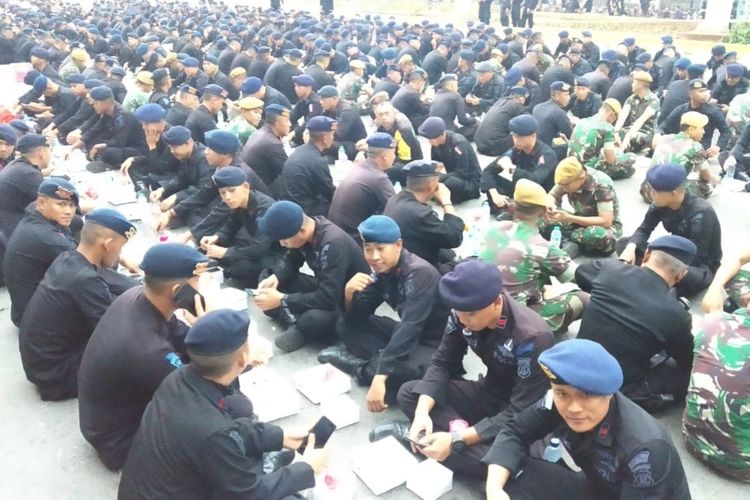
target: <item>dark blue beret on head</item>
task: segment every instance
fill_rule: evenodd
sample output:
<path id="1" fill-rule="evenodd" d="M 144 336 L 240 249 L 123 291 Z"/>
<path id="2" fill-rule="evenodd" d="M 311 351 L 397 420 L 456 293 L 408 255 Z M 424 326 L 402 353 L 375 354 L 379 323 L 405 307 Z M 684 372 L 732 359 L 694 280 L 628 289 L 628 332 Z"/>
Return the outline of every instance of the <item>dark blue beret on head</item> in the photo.
<path id="1" fill-rule="evenodd" d="M 672 191 L 683 185 L 687 177 L 685 169 L 681 166 L 673 163 L 667 163 L 665 164 L 655 165 L 648 170 L 646 179 L 654 190 L 660 192 L 667 192 Z"/>
<path id="2" fill-rule="evenodd" d="M 587 78 L 583 77 L 576 77 L 575 80 L 575 85 L 577 86 L 590 88 L 591 85 L 589 80 Z"/>
<path id="3" fill-rule="evenodd" d="M 397 144 L 393 137 L 391 135 L 384 132 L 378 132 L 368 136 L 367 141 L 368 147 L 386 149 L 391 148 L 395 148 Z"/>
<path id="4" fill-rule="evenodd" d="M 155 103 L 149 103 L 139 106 L 134 113 L 135 118 L 144 123 L 155 123 L 165 119 L 166 112 L 163 107 Z"/>
<path id="5" fill-rule="evenodd" d="M 676 258 L 685 264 L 690 265 L 693 261 L 697 252 L 697 247 L 693 242 L 686 238 L 680 236 L 668 234 L 657 238 L 648 244 L 648 248 L 652 250 L 658 250 L 666 253 Z"/>
<path id="6" fill-rule="evenodd" d="M 284 106 L 274 103 L 266 106 L 265 110 L 266 116 L 278 115 L 279 116 L 290 116 L 290 110 Z"/>
<path id="7" fill-rule="evenodd" d="M 509 128 L 512 133 L 521 136 L 529 136 L 537 132 L 538 126 L 537 120 L 531 115 L 527 114 L 523 114 L 515 117 L 509 121 Z"/>
<path id="8" fill-rule="evenodd" d="M 8 122 L 8 125 L 15 129 L 18 132 L 22 134 L 26 134 L 31 131 L 31 127 L 24 121 L 20 119 L 15 119 Z"/>
<path id="9" fill-rule="evenodd" d="M 459 263 L 453 270 L 442 277 L 439 283 L 439 292 L 445 304 L 453 309 L 463 312 L 477 311 L 490 305 L 496 300 L 502 291 L 503 287 L 502 275 L 496 266 L 479 260 L 470 260 Z"/>
<path id="10" fill-rule="evenodd" d="M 727 66 L 726 70 L 727 76 L 732 77 L 739 77 L 743 75 L 745 70 L 744 66 L 740 64 L 736 63 L 732 63 Z"/>
<path id="11" fill-rule="evenodd" d="M 157 80 L 161 80 L 169 76 L 169 70 L 165 68 L 158 68 L 152 72 L 152 79 L 156 81 Z"/>
<path id="12" fill-rule="evenodd" d="M 688 58 L 683 57 L 674 62 L 674 67 L 676 68 L 684 70 L 688 68 L 690 66 L 691 62 Z"/>
<path id="13" fill-rule="evenodd" d="M 176 126 L 170 128 L 162 134 L 162 138 L 166 144 L 174 146 L 179 145 L 185 144 L 191 139 L 191 135 L 190 130 L 183 126 Z"/>
<path id="14" fill-rule="evenodd" d="M 244 94 L 254 94 L 258 92 L 262 86 L 262 82 L 259 78 L 255 77 L 248 77 L 243 83 L 241 89 Z"/>
<path id="15" fill-rule="evenodd" d="M 315 116 L 309 120 L 306 126 L 307 129 L 312 132 L 330 132 L 337 121 L 333 119 L 325 116 Z"/>
<path id="16" fill-rule="evenodd" d="M 17 141 L 17 136 L 15 130 L 10 125 L 6 124 L 0 124 L 0 140 L 1 140 L 10 145 L 16 145 Z"/>
<path id="17" fill-rule="evenodd" d="M 28 71 L 24 77 L 24 83 L 27 85 L 33 85 L 36 78 L 40 76 L 41 74 L 42 73 L 35 69 L 31 69 L 33 70 Z"/>
<path id="18" fill-rule="evenodd" d="M 114 97 L 112 90 L 108 87 L 103 85 L 94 88 L 89 91 L 89 94 L 92 99 L 96 101 L 103 101 L 109 99 L 113 99 Z"/>
<path id="19" fill-rule="evenodd" d="M 550 90 L 553 92 L 562 91 L 569 92 L 570 90 L 570 86 L 568 83 L 561 81 L 554 81 L 550 86 Z"/>
<path id="20" fill-rule="evenodd" d="M 396 58 L 397 54 L 396 50 L 393 48 L 386 48 L 381 51 L 381 57 L 385 60 L 393 60 Z"/>
<path id="21" fill-rule="evenodd" d="M 302 226 L 304 218 L 304 214 L 302 208 L 294 202 L 283 200 L 285 201 L 278 201 L 271 205 L 261 219 L 259 226 L 261 232 L 267 235 L 274 240 L 284 240 L 293 236 L 299 232 Z"/>
<path id="22" fill-rule="evenodd" d="M 185 57 L 182 61 L 183 66 L 184 66 L 188 68 L 197 68 L 199 64 L 199 63 L 198 59 L 191 56 Z"/>
<path id="23" fill-rule="evenodd" d="M 513 86 L 509 91 L 509 95 L 527 96 L 529 95 L 529 91 L 526 87 L 518 86 Z"/>
<path id="24" fill-rule="evenodd" d="M 293 77 L 293 80 L 296 85 L 310 87 L 314 86 L 314 79 L 310 75 L 306 74 L 302 74 Z"/>
<path id="25" fill-rule="evenodd" d="M 105 227 L 126 238 L 129 239 L 135 236 L 137 231 L 134 225 L 122 214 L 116 210 L 109 208 L 98 208 L 86 215 L 84 221 L 87 224 L 93 223 Z"/>
<path id="26" fill-rule="evenodd" d="M 16 143 L 16 150 L 20 153 L 26 153 L 34 149 L 41 147 L 48 147 L 47 139 L 43 135 L 34 133 L 22 136 Z"/>
<path id="27" fill-rule="evenodd" d="M 440 117 L 434 116 L 426 119 L 418 129 L 418 134 L 430 140 L 435 139 L 441 136 L 445 132 L 446 128 L 444 120 Z"/>
<path id="28" fill-rule="evenodd" d="M 335 86 L 327 85 L 322 87 L 318 91 L 318 95 L 322 98 L 330 98 L 338 96 L 338 92 Z"/>
<path id="29" fill-rule="evenodd" d="M 669 35 L 664 35 L 666 36 L 662 36 L 661 39 L 664 44 L 672 44 L 673 42 L 673 37 Z"/>
<path id="30" fill-rule="evenodd" d="M 615 394 L 621 387 L 623 382 L 623 375 L 621 367 L 615 358 L 600 344 L 593 341 L 581 339 L 571 339 L 557 344 L 539 355 L 538 362 L 545 374 L 552 383 L 571 386 L 585 393 L 602 396 Z"/>
<path id="31" fill-rule="evenodd" d="M 235 187 L 240 185 L 247 181 L 247 175 L 241 168 L 234 166 L 225 166 L 217 169 L 215 173 L 213 174 L 212 179 L 217 188 L 231 187 Z"/>
<path id="32" fill-rule="evenodd" d="M 197 320 L 191 327 L 186 335 L 184 343 L 189 352 L 194 355 L 205 356 L 220 356 L 228 354 L 240 348 L 247 342 L 250 319 L 248 314 L 229 309 L 219 309 L 208 313 Z"/>
<path id="33" fill-rule="evenodd" d="M 84 83 L 85 79 L 84 75 L 80 73 L 76 73 L 71 75 L 68 77 L 68 83 L 71 84 L 80 84 Z"/>
<path id="34" fill-rule="evenodd" d="M 512 68 L 506 73 L 505 80 L 505 84 L 508 86 L 512 86 L 519 82 L 523 75 L 523 71 L 518 68 Z"/>
<path id="35" fill-rule="evenodd" d="M 623 44 L 628 47 L 636 45 L 635 44 L 635 38 L 631 37 L 630 37 L 623 39 Z"/>
<path id="36" fill-rule="evenodd" d="M 201 270 L 199 264 L 205 263 L 208 259 L 207 257 L 188 245 L 176 243 L 162 243 L 150 247 L 145 254 L 139 267 L 143 270 L 146 275 L 151 277 L 165 279 L 188 279 L 195 275 L 199 274 Z"/>
<path id="37" fill-rule="evenodd" d="M 48 83 L 48 79 L 45 75 L 40 75 L 34 80 L 33 85 L 34 90 L 38 92 L 42 92 L 47 89 Z"/>
<path id="38" fill-rule="evenodd" d="M 438 176 L 439 174 L 436 170 L 437 166 L 437 162 L 428 160 L 413 160 L 404 166 L 402 170 L 407 176 L 418 177 L 423 177 Z"/>
<path id="39" fill-rule="evenodd" d="M 646 52 L 643 52 L 636 57 L 636 62 L 639 63 L 645 63 L 651 61 L 652 58 L 650 54 Z"/>
<path id="40" fill-rule="evenodd" d="M 118 66 L 114 66 L 116 67 L 111 68 L 110 73 L 111 75 L 115 75 L 123 77 L 125 76 L 125 71 L 122 67 Z"/>
<path id="41" fill-rule="evenodd" d="M 216 84 L 208 84 L 203 89 L 203 95 L 212 95 L 222 97 L 226 97 L 226 92 L 224 88 Z"/>
<path id="42" fill-rule="evenodd" d="M 37 191 L 38 195 L 58 200 L 67 201 L 73 201 L 76 205 L 78 202 L 78 194 L 73 184 L 63 178 L 57 177 L 49 177 L 40 184 Z"/>
<path id="43" fill-rule="evenodd" d="M 207 62 L 211 64 L 218 65 L 218 60 L 216 56 L 210 55 L 206 55 L 203 60 L 204 64 Z"/>
<path id="44" fill-rule="evenodd" d="M 33 47 L 30 52 L 30 56 L 36 57 L 42 59 L 48 60 L 50 56 L 49 57 L 49 52 L 45 49 L 41 47 Z"/>
<path id="45" fill-rule="evenodd" d="M 206 146 L 217 153 L 224 155 L 234 155 L 240 147 L 240 143 L 236 136 L 227 130 L 216 129 L 205 133 L 204 139 Z"/>
<path id="46" fill-rule="evenodd" d="M 473 62 L 476 58 L 476 53 L 472 50 L 464 50 L 459 53 L 459 57 L 467 61 L 471 61 Z"/>
<path id="47" fill-rule="evenodd" d="M 364 243 L 376 243 L 391 244 L 401 239 L 401 232 L 399 227 L 395 221 L 388 216 L 380 215 L 372 215 L 358 226 L 359 233 Z"/>

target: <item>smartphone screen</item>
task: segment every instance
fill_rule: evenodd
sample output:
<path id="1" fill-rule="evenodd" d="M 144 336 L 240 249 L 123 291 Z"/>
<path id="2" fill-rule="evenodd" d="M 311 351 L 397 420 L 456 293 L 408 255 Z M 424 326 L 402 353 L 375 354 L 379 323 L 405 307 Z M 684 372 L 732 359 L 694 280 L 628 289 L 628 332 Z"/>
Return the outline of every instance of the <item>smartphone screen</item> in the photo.
<path id="1" fill-rule="evenodd" d="M 185 309 L 193 315 L 197 315 L 197 312 L 195 308 L 195 295 L 200 295 L 191 285 L 186 282 L 179 286 L 173 298 L 178 308 Z M 201 296 L 201 302 L 205 308 L 205 299 Z"/>
<path id="2" fill-rule="evenodd" d="M 336 429 L 335 424 L 326 417 L 322 416 L 309 432 L 315 435 L 315 448 L 323 448 L 333 433 Z M 299 453 L 304 453 L 307 443 L 307 437 L 298 450 Z"/>

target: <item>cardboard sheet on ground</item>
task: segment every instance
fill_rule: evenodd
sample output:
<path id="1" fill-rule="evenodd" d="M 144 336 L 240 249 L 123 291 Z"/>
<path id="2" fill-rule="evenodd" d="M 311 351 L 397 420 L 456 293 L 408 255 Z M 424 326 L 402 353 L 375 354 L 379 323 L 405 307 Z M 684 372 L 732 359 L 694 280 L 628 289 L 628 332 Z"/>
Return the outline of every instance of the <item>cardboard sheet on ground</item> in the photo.
<path id="1" fill-rule="evenodd" d="M 433 459 L 427 459 L 413 467 L 405 486 L 411 491 L 424 500 L 435 500 L 452 490 L 453 482 L 453 472 L 449 469 Z"/>
<path id="2" fill-rule="evenodd" d="M 380 495 L 405 483 L 409 477 L 413 468 L 417 465 L 417 459 L 409 452 L 393 437 L 390 436 L 370 444 L 359 450 L 354 459 L 353 470 L 371 491 L 375 495 Z"/>
<path id="3" fill-rule="evenodd" d="M 314 404 L 318 404 L 325 400 L 347 393 L 351 388 L 351 379 L 348 375 L 334 367 L 330 364 L 326 363 L 321 365 L 299 371 L 294 375 L 295 385 L 297 389 Z"/>

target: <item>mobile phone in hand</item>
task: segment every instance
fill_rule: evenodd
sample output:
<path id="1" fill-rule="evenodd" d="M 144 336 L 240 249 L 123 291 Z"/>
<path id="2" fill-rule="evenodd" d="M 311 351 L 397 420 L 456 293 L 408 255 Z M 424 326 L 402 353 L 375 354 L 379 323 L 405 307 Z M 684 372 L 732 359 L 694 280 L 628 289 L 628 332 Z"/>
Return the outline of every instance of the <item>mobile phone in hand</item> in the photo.
<path id="1" fill-rule="evenodd" d="M 336 429 L 335 424 L 325 416 L 322 416 L 309 432 L 315 435 L 315 448 L 323 448 L 333 433 Z M 302 454 L 307 446 L 307 436 L 297 451 Z"/>

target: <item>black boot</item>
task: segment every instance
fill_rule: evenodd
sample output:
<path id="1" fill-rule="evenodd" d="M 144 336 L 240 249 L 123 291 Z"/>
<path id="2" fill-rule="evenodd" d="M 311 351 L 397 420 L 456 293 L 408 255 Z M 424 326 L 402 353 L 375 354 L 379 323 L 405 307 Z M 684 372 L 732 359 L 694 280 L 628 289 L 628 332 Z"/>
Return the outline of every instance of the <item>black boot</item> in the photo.
<path id="1" fill-rule="evenodd" d="M 410 442 L 408 438 L 410 426 L 410 422 L 406 421 L 395 421 L 375 427 L 369 434 L 369 441 L 374 442 L 387 437 L 392 436 L 408 449 L 411 449 Z"/>
<path id="2" fill-rule="evenodd" d="M 342 344 L 338 344 L 321 350 L 317 358 L 320 364 L 329 363 L 335 367 L 348 374 L 354 376 L 356 376 L 358 369 L 367 361 L 352 354 Z"/>

